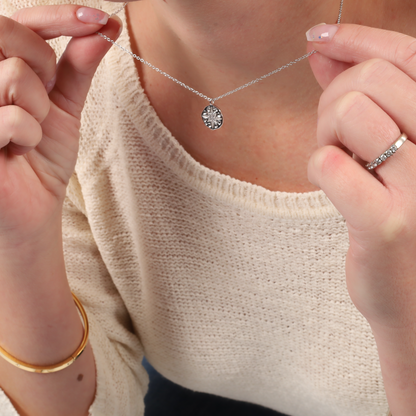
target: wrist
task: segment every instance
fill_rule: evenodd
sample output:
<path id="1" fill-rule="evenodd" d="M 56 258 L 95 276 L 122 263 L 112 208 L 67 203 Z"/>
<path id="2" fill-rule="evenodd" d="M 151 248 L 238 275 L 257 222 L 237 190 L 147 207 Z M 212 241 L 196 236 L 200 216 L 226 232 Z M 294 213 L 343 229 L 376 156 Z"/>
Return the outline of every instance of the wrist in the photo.
<path id="1" fill-rule="evenodd" d="M 62 247 L 62 211 L 60 214 L 50 218 L 47 223 L 40 225 L 35 229 L 30 229 L 26 228 L 3 231 L 0 235 L 0 262 L 12 263 L 25 256 L 29 260 L 35 260 L 37 256 L 45 255 L 58 246 Z"/>
<path id="2" fill-rule="evenodd" d="M 37 250 L 28 250 L 20 254 L 18 258 L 4 263 L 0 262 L 0 285 L 2 289 L 0 296 L 0 314 L 3 318 L 0 322 L 0 343 L 4 349 L 12 355 L 26 362 L 36 364 L 54 364 L 76 349 L 83 332 L 81 321 L 75 306 L 67 279 L 62 249 L 57 243 L 56 247 L 51 246 L 49 252 L 41 252 Z"/>
<path id="3" fill-rule="evenodd" d="M 399 345 L 411 347 L 413 348 L 416 347 L 416 319 L 408 318 L 403 318 L 400 323 L 395 326 L 390 325 L 388 326 L 382 324 L 368 321 L 376 342 L 385 345 L 395 346 Z"/>
<path id="4" fill-rule="evenodd" d="M 393 328 L 374 324 L 371 327 L 376 342 L 384 384 L 390 408 L 393 415 L 401 415 L 408 416 L 416 414 L 416 391 L 414 386 L 416 386 L 416 331 L 412 326 L 404 327 L 405 326 Z"/>

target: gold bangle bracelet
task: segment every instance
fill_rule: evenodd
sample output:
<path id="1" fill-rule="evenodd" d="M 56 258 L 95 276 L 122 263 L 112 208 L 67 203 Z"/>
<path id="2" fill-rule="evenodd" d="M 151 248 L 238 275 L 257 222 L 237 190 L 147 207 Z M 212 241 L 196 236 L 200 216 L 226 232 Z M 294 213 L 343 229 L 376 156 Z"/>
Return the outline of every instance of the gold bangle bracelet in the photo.
<path id="1" fill-rule="evenodd" d="M 14 357 L 2 348 L 0 346 L 0 355 L 7 361 L 13 365 L 23 370 L 34 373 L 50 373 L 57 372 L 64 369 L 68 367 L 81 355 L 85 348 L 88 340 L 89 332 L 89 325 L 87 316 L 85 311 L 82 305 L 73 292 L 72 294 L 73 298 L 76 305 L 82 317 L 84 326 L 84 332 L 83 337 L 81 343 L 77 349 L 70 357 L 63 361 L 54 365 L 44 366 L 40 366 L 28 364 Z"/>

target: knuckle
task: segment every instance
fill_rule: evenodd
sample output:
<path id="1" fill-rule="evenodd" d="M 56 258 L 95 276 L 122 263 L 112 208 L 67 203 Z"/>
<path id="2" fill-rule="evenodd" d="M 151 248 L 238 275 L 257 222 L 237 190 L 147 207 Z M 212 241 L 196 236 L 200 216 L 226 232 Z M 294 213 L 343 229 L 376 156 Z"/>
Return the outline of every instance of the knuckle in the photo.
<path id="1" fill-rule="evenodd" d="M 416 68 L 416 39 L 411 38 L 409 42 L 409 37 L 403 34 L 398 43 L 393 57 L 396 62 L 403 63 L 405 67 L 411 67 Z"/>
<path id="2" fill-rule="evenodd" d="M 25 61 L 19 57 L 11 57 L 5 61 L 3 66 L 2 77 L 8 80 L 8 83 L 16 84 L 24 78 L 27 74 L 29 68 Z"/>
<path id="3" fill-rule="evenodd" d="M 335 119 L 338 123 L 347 119 L 363 112 L 366 110 L 369 104 L 369 100 L 367 96 L 363 93 L 358 91 L 349 92 L 339 99 L 335 106 Z"/>
<path id="4" fill-rule="evenodd" d="M 50 102 L 46 92 L 42 86 L 36 84 L 40 83 L 29 66 L 24 60 L 18 57 L 12 57 L 0 63 L 2 76 L 4 83 L 3 89 L 0 93 L 1 99 L 4 103 L 12 104 L 15 106 L 22 106 L 34 116 L 39 121 L 43 121 L 49 113 L 50 107 Z M 24 95 L 24 105 L 22 99 Z M 37 100 L 36 104 L 33 99 Z"/>
<path id="5" fill-rule="evenodd" d="M 365 62 L 360 66 L 360 70 L 358 76 L 358 82 L 362 85 L 366 85 L 380 82 L 380 78 L 386 81 L 386 78 L 390 78 L 393 65 L 389 62 L 385 60 L 378 58 L 374 58 Z"/>
<path id="6" fill-rule="evenodd" d="M 379 227 L 379 241 L 382 243 L 391 243 L 395 241 L 399 238 L 405 238 L 407 233 L 408 227 L 407 222 L 404 215 L 400 212 L 395 214 L 391 214 Z"/>
<path id="7" fill-rule="evenodd" d="M 22 118 L 19 114 L 18 107 L 12 106 L 8 106 L 2 108 L 0 115 L 0 123 L 1 129 L 3 133 L 2 141 L 1 145 L 4 146 L 8 144 L 12 140 L 16 137 L 17 128 L 22 122 Z M 6 138 L 7 143 L 3 142 Z"/>
<path id="8" fill-rule="evenodd" d="M 331 175 L 331 172 L 338 166 L 339 162 L 339 149 L 334 146 L 328 145 L 329 146 L 324 146 L 317 150 L 315 156 L 315 167 L 320 171 L 323 176 L 327 175 Z"/>
<path id="9" fill-rule="evenodd" d="M 10 140 L 11 140 L 17 136 L 17 131 L 19 126 L 20 126 L 24 123 L 23 116 L 22 112 L 21 112 L 19 107 L 15 106 L 8 106 L 8 110 L 6 114 L 6 122 L 7 128 L 9 132 L 9 136 Z"/>
<path id="10" fill-rule="evenodd" d="M 12 58 L 2 62 L 1 66 L 2 84 L 1 99 L 2 103 L 15 104 L 16 100 L 17 92 L 19 81 L 22 77 L 22 66 L 19 58 Z"/>
<path id="11" fill-rule="evenodd" d="M 11 142 L 15 142 L 17 140 L 27 139 L 31 142 L 26 145 L 32 146 L 36 146 L 40 141 L 42 137 L 42 129 L 39 123 L 29 117 L 20 107 L 14 106 L 6 106 L 8 107 L 3 107 L 0 113 L 0 125 L 3 132 L 2 139 L 6 139 L 7 143 L 2 143 L 3 146 Z M 26 134 L 30 130 L 30 137 L 26 138 L 21 136 Z"/>

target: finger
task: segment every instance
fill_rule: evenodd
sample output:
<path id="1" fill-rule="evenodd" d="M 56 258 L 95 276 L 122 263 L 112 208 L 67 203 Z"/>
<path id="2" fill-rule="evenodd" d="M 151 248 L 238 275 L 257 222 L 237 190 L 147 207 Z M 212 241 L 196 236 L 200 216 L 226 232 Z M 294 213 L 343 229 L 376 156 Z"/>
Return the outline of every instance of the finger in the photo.
<path id="1" fill-rule="evenodd" d="M 321 147 L 329 145 L 336 146 L 347 149 L 365 161 L 373 160 L 376 156 L 391 145 L 393 140 L 401 134 L 400 130 L 391 117 L 372 101 L 369 97 L 362 93 L 357 91 L 352 91 L 340 97 L 325 108 L 320 115 L 317 128 L 317 135 L 318 145 Z"/>
<path id="2" fill-rule="evenodd" d="M 112 45 L 101 37 L 95 34 L 78 38 L 72 38 L 67 47 L 58 64 L 56 73 L 57 77 L 55 88 L 50 94 L 50 98 L 63 110 L 79 118 L 95 72 L 101 61 Z M 116 16 L 110 18 L 107 24 L 100 32 L 112 39 L 117 39 L 122 30 L 122 21 Z"/>
<path id="3" fill-rule="evenodd" d="M 40 78 L 44 85 L 52 78 L 55 72 L 56 61 L 56 57 L 52 48 L 37 35 L 29 29 L 10 19 L 0 16 L 0 49 L 2 53 L 0 59 L 4 60 L 8 58 L 16 57 L 21 59 L 27 63 Z"/>
<path id="4" fill-rule="evenodd" d="M 101 10 L 77 5 L 66 5 L 58 5 L 40 6 L 21 9 L 10 17 L 25 26 L 45 40 L 56 38 L 61 36 L 80 37 L 90 35 L 102 27 L 107 23 L 109 15 Z M 77 15 L 78 10 L 85 18 L 89 18 L 89 22 L 80 21 Z"/>
<path id="5" fill-rule="evenodd" d="M 388 214 L 389 194 L 388 190 L 353 159 L 338 147 L 332 146 L 324 146 L 313 153 L 308 164 L 308 177 L 311 182 L 322 189 L 334 205 L 352 227 L 358 230 L 377 228 L 380 224 L 379 222 L 385 220 Z"/>
<path id="6" fill-rule="evenodd" d="M 352 91 L 358 91 L 366 95 L 389 115 L 395 122 L 401 131 L 408 133 L 411 140 L 416 140 L 412 135 L 415 129 L 414 114 L 416 110 L 416 84 L 411 78 L 389 62 L 379 59 L 372 59 L 347 70 L 338 76 L 324 92 L 320 99 L 318 110 L 319 117 L 327 106 L 340 97 Z"/>
<path id="7" fill-rule="evenodd" d="M 394 121 L 378 106 L 370 98 L 359 92 L 350 92 L 332 103 L 324 110 L 319 120 L 317 130 L 318 143 L 320 147 L 331 145 L 346 148 L 363 160 L 370 162 L 389 149 L 401 134 L 400 130 Z M 414 176 L 410 174 L 409 168 L 414 165 L 413 161 L 416 156 L 416 145 L 407 146 L 406 151 L 398 151 L 392 159 L 377 168 L 377 176 L 387 188 L 414 189 Z"/>
<path id="8" fill-rule="evenodd" d="M 309 39 L 314 39 L 310 42 L 312 48 L 317 50 L 321 54 L 332 60 L 340 61 L 351 65 L 355 65 L 374 58 L 379 58 L 390 62 L 408 75 L 414 80 L 416 80 L 416 39 L 401 33 L 351 24 L 342 24 L 340 25 L 329 25 L 317 26 L 308 31 Z M 314 72 L 319 73 L 322 69 L 319 68 L 319 62 L 315 62 L 318 64 L 312 68 Z M 327 37 L 324 36 L 319 39 L 321 35 L 327 33 Z"/>
<path id="9" fill-rule="evenodd" d="M 319 53 L 314 53 L 309 58 L 309 62 L 312 70 L 316 79 L 324 91 L 332 81 L 335 78 L 344 71 L 352 66 L 351 64 L 336 60 L 330 58 L 324 55 Z M 314 50 L 314 45 L 309 42 L 308 44 L 307 51 L 310 52 Z"/>
<path id="10" fill-rule="evenodd" d="M 34 71 L 45 85 L 53 78 L 56 68 L 56 57 L 54 51 L 44 40 L 51 39 L 60 36 L 86 36 L 91 34 L 103 27 L 103 25 L 98 23 L 84 23 L 79 20 L 76 13 L 80 7 L 73 5 L 66 5 L 64 6 L 42 6 L 31 8 L 22 9 L 17 12 L 10 19 L 0 15 L 0 60 L 6 59 L 12 57 L 18 57 L 24 60 Z"/>
<path id="11" fill-rule="evenodd" d="M 0 107 L 10 105 L 15 105 L 20 107 L 30 114 L 40 123 L 46 118 L 50 108 L 50 102 L 44 86 L 39 78 L 25 62 L 19 58 L 11 58 L 0 62 Z"/>
<path id="12" fill-rule="evenodd" d="M 42 137 L 42 130 L 40 125 L 34 117 L 18 106 L 11 105 L 9 106 L 0 107 L 0 123 L 1 127 L 0 132 L 0 148 L 8 147 L 11 152 L 18 155 L 24 154 L 36 147 Z"/>

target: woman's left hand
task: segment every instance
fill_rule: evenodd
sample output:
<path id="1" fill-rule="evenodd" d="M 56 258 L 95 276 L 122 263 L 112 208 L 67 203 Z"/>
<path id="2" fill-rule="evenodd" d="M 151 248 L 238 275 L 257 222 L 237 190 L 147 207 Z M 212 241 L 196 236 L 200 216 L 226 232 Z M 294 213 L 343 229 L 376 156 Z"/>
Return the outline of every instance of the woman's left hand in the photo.
<path id="1" fill-rule="evenodd" d="M 393 333 L 398 330 L 413 331 L 416 335 L 416 39 L 399 33 L 347 24 L 340 26 L 331 41 L 310 42 L 309 50 L 316 49 L 320 53 L 312 55 L 310 62 L 316 78 L 324 89 L 319 105 L 318 136 L 319 149 L 312 155 L 308 168 L 309 181 L 322 189 L 347 221 L 350 243 L 346 264 L 347 285 L 353 303 L 368 321 L 374 331 Z M 394 144 L 403 131 L 409 138 L 398 151 L 372 172 L 366 170 L 365 163 L 374 160 Z M 318 40 L 318 35 L 323 33 L 334 34 L 337 26 L 327 25 L 314 27 L 311 34 Z"/>

